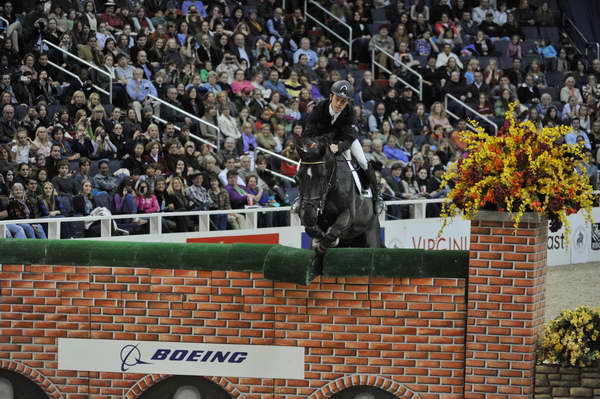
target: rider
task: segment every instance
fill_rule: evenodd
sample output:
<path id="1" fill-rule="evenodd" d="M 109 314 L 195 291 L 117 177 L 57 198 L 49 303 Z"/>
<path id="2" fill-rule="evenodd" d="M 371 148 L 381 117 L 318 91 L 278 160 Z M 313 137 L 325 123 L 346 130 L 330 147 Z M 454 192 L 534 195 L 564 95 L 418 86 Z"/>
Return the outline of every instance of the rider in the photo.
<path id="1" fill-rule="evenodd" d="M 355 115 L 352 107 L 348 106 L 353 97 L 354 88 L 351 83 L 346 80 L 335 81 L 331 87 L 329 99 L 319 102 L 308 116 L 303 136 L 314 137 L 332 135 L 330 149 L 332 153 L 342 153 L 349 149 L 367 178 L 373 197 L 375 213 L 379 214 L 383 208 L 383 203 L 379 196 L 377 179 L 372 165 L 367 161 L 360 142 L 355 124 Z"/>

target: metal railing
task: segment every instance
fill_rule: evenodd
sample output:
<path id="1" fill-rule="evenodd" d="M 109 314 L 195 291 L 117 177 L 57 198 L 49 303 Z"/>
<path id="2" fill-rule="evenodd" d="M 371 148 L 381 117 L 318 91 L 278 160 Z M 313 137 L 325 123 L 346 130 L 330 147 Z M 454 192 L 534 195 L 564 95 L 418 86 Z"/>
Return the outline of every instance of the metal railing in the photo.
<path id="1" fill-rule="evenodd" d="M 5 18 L 1 16 L 0 17 L 0 21 L 4 22 L 5 26 L 6 24 L 5 30 L 7 31 L 10 24 L 8 20 Z M 1 25 L 0 27 L 1 29 Z"/>
<path id="2" fill-rule="evenodd" d="M 216 145 L 200 137 L 190 133 L 189 136 L 195 140 L 208 145 L 212 147 L 213 148 L 217 149 Z M 169 123 L 169 122 L 159 117 L 160 116 L 153 115 L 152 118 L 158 122 L 162 123 L 160 124 L 165 124 Z M 181 128 L 175 124 L 174 125 L 174 129 L 181 132 Z"/>
<path id="3" fill-rule="evenodd" d="M 258 229 L 258 214 L 268 212 L 282 212 L 291 210 L 290 206 L 282 207 L 265 207 L 207 211 L 196 211 L 135 214 L 102 216 L 81 216 L 54 218 L 22 219 L 16 220 L 0 220 L 0 238 L 4 238 L 8 224 L 48 224 L 48 239 L 60 239 L 62 223 L 81 222 L 100 222 L 100 237 L 111 237 L 113 221 L 125 219 L 146 219 L 149 224 L 149 230 L 147 234 L 162 234 L 162 218 L 168 218 L 184 216 L 197 217 L 199 223 L 198 232 L 204 232 L 215 231 L 211 229 L 210 215 L 242 214 L 246 215 L 244 228 L 254 230 Z M 426 206 L 430 203 L 440 203 L 446 199 L 421 199 L 417 200 L 403 200 L 387 201 L 385 205 L 415 205 L 415 219 L 424 219 L 426 215 Z M 290 212 L 290 226 L 300 226 L 301 222 L 296 214 Z M 381 213 L 380 219 L 385 221 L 385 214 Z M 135 236 L 143 237 L 144 233 Z"/>
<path id="4" fill-rule="evenodd" d="M 109 90 L 107 91 L 97 85 L 93 84 L 92 86 L 97 90 L 101 92 L 109 97 L 109 103 L 112 104 L 113 90 L 113 79 L 112 74 L 103 69 L 98 66 L 93 64 L 86 61 L 74 54 L 62 48 L 47 40 L 43 40 L 43 43 L 55 49 L 72 58 L 85 65 L 99 73 L 109 78 Z M 56 64 L 52 65 L 56 67 Z"/>
<path id="5" fill-rule="evenodd" d="M 412 84 L 398 76 L 398 80 L 400 81 L 416 93 L 419 97 L 419 101 L 422 101 L 423 97 L 423 79 L 422 75 L 412 68 L 400 60 L 396 60 L 394 56 L 381 47 L 374 45 L 371 49 L 371 71 L 374 77 L 375 75 L 375 66 L 377 66 L 381 69 L 390 74 L 394 73 L 376 60 L 375 55 L 376 52 L 380 52 L 386 55 L 391 61 L 393 63 L 399 64 L 413 75 L 417 77 L 418 81 L 418 87 L 416 87 Z"/>
<path id="6" fill-rule="evenodd" d="M 200 123 L 208 126 L 213 128 L 217 130 L 217 143 L 215 144 L 205 139 L 195 135 L 191 134 L 189 135 L 196 140 L 209 145 L 216 149 L 220 148 L 220 139 L 221 131 L 219 127 L 209 122 L 205 121 L 198 117 L 155 96 L 149 94 L 148 97 L 155 101 L 172 109 Z M 162 122 L 166 123 L 168 122 L 164 120 L 157 117 L 154 118 Z"/>
<path id="7" fill-rule="evenodd" d="M 498 125 L 487 117 L 478 112 L 470 106 L 461 100 L 452 95 L 447 93 L 445 96 L 445 108 L 447 113 L 451 116 L 456 119 L 461 119 L 460 117 L 448 109 L 449 99 L 459 104 L 464 108 L 475 114 L 476 117 L 481 119 L 491 125 L 494 130 L 494 135 L 496 135 L 498 130 Z M 473 130 L 475 130 L 474 126 L 472 126 L 467 120 L 467 125 Z"/>
<path id="8" fill-rule="evenodd" d="M 563 14 L 563 23 L 564 27 L 573 31 L 576 35 L 569 35 L 571 40 L 573 43 L 575 48 L 579 53 L 587 58 L 589 57 L 589 50 L 592 46 L 589 41 L 577 26 L 570 18 Z M 584 51 L 580 50 L 583 46 Z"/>
<path id="9" fill-rule="evenodd" d="M 49 60 L 48 59 L 48 64 L 59 70 L 75 79 L 83 86 L 83 83 L 78 75 L 72 72 L 53 62 Z"/>
<path id="10" fill-rule="evenodd" d="M 348 58 L 352 61 L 352 42 L 353 34 L 352 27 L 336 16 L 328 10 L 315 1 L 313 0 L 305 0 L 304 7 L 304 19 L 309 18 L 336 37 L 341 41 L 348 46 Z M 317 7 L 323 12 L 343 26 L 349 31 L 349 37 L 350 38 L 346 39 L 342 37 L 330 27 L 326 24 L 315 17 L 308 12 L 308 8 L 309 4 Z"/>
<path id="11" fill-rule="evenodd" d="M 447 201 L 447 198 L 439 198 L 437 199 L 427 199 L 405 200 L 397 200 L 385 201 L 386 206 L 403 205 L 405 206 L 410 205 L 415 206 L 414 219 L 424 219 L 426 216 L 426 210 L 427 204 L 440 203 Z M 386 216 L 383 212 L 380 215 L 380 221 L 384 221 Z"/>
<path id="12" fill-rule="evenodd" d="M 296 180 L 288 176 L 282 174 L 278 172 L 269 169 L 265 169 L 268 171 L 273 174 L 273 175 L 285 180 L 289 181 L 294 184 L 296 184 Z"/>
<path id="13" fill-rule="evenodd" d="M 300 164 L 299 162 L 286 157 L 261 147 L 256 147 L 254 152 L 263 152 L 270 155 L 280 159 L 286 162 L 294 165 L 299 166 Z"/>

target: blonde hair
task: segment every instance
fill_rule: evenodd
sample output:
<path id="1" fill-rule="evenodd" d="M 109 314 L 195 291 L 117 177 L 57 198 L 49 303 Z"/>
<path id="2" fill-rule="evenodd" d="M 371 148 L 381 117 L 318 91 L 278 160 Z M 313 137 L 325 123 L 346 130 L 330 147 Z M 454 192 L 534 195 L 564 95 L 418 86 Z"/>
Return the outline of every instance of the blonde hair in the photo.
<path id="1" fill-rule="evenodd" d="M 178 176 L 173 176 L 170 180 L 167 190 L 167 193 L 171 195 L 175 195 L 179 192 L 175 191 L 174 186 L 173 186 L 175 181 L 179 181 L 181 185 L 181 189 L 179 193 L 184 194 L 185 186 L 185 184 L 182 179 Z"/>
<path id="2" fill-rule="evenodd" d="M 436 117 L 446 118 L 447 116 L 446 111 L 444 106 L 441 102 L 437 101 L 432 104 L 430 114 Z M 441 110 L 439 114 L 436 114 L 435 108 L 438 103 L 441 108 Z"/>

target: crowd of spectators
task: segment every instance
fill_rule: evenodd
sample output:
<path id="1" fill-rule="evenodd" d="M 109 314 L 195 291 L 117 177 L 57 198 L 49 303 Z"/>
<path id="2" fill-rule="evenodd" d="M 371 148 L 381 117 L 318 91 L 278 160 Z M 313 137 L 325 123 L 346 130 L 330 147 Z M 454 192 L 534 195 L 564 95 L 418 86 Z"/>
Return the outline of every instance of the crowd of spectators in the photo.
<path id="1" fill-rule="evenodd" d="M 17 219 L 135 213 L 141 216 L 113 224 L 115 234 L 131 234 L 149 229 L 146 213 L 232 209 L 229 214 L 211 215 L 211 229 L 244 228 L 246 221 L 236 210 L 249 206 L 272 207 L 289 204 L 296 194 L 294 183 L 271 172 L 294 178 L 296 166 L 288 160 L 297 160 L 293 137 L 302 134 L 304 122 L 317 101 L 327 98 L 332 82 L 345 78 L 355 85 L 354 110 L 366 157 L 378 163 L 384 195 L 389 199 L 441 198 L 448 192 L 438 184 L 449 163 L 458 160 L 464 149 L 457 132 L 468 128 L 467 119 L 478 117 L 491 135 L 502 129 L 508 104 L 517 101 L 517 116 L 541 126 L 572 125 L 567 143 L 584 142 L 589 154 L 580 167 L 596 185 L 600 143 L 600 122 L 598 110 L 600 59 L 590 65 L 562 40 L 555 8 L 545 1 L 457 0 L 355 0 L 319 0 L 336 18 L 315 9 L 310 11 L 340 36 L 344 33 L 337 20 L 350 24 L 353 34 L 352 52 L 329 31 L 305 18 L 299 1 L 288 1 L 284 10 L 280 0 L 231 1 L 155 0 L 29 1 L 3 3 L 0 14 L 10 25 L 2 26 L 0 50 L 0 219 L 16 220 L 7 228 L 7 236 L 44 238 L 47 233 L 45 224 L 20 224 Z M 190 231 L 197 228 L 197 217 L 163 217 L 163 231 Z M 61 234 L 71 237 L 98 235 L 99 223 L 68 223 Z M 284 225 L 290 215 L 266 212 L 258 217 L 260 226 Z M 390 218 L 409 218 L 415 212 L 409 205 L 388 208 Z M 103 72 L 75 60 L 56 48 L 71 52 Z M 433 204 L 428 207 L 428 216 L 436 216 L 440 210 Z M 259 146 L 283 158 L 254 150 Z M 445 109 L 446 95 L 456 99 Z M 469 113 L 462 104 L 471 106 L 478 114 Z M 424 79 L 420 97 L 418 76 Z"/>

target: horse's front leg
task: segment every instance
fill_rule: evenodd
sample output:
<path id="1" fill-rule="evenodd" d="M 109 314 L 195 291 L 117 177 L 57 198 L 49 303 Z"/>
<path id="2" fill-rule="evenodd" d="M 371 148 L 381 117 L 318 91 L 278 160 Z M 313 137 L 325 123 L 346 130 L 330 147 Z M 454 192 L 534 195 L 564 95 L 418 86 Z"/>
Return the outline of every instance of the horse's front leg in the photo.
<path id="1" fill-rule="evenodd" d="M 321 251 L 326 249 L 337 245 L 342 234 L 347 231 L 351 228 L 352 220 L 350 210 L 347 209 L 337 217 L 336 221 L 328 228 L 323 238 L 319 242 Z"/>

